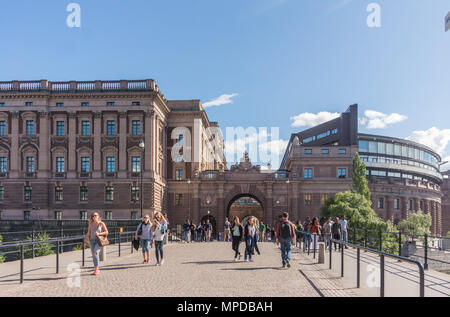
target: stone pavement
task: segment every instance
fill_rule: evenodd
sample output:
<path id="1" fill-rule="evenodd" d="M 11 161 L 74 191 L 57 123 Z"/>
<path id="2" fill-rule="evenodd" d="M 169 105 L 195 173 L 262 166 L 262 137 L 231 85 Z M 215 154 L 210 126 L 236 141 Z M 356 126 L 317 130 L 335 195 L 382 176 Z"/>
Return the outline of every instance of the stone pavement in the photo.
<path id="1" fill-rule="evenodd" d="M 151 250 L 151 264 L 142 264 L 141 252 L 130 254 L 129 247 L 122 251 L 122 257 L 117 257 L 116 246 L 109 246 L 107 262 L 101 264 L 101 272 L 99 276 L 92 276 L 90 249 L 86 253 L 86 268 L 81 269 L 79 288 L 66 268 L 69 263 L 81 263 L 81 255 L 79 251 L 61 254 L 60 259 L 60 275 L 55 274 L 55 255 L 25 261 L 24 282 L 21 286 L 18 282 L 19 261 L 0 264 L 0 296 L 44 296 L 53 297 L 76 296 L 99 296 L 118 297 L 122 296 L 169 297 L 243 297 L 288 297 L 349 296 L 358 296 L 360 291 L 350 287 L 345 288 L 340 278 L 331 271 L 326 270 L 312 262 L 312 258 L 300 253 L 294 248 L 290 269 L 281 269 L 280 251 L 273 243 L 260 243 L 261 256 L 256 255 L 255 262 L 233 262 L 234 253 L 231 248 L 231 243 L 211 242 L 212 243 L 170 244 L 165 246 L 165 265 L 156 267 L 154 249 Z M 74 282 L 75 287 L 69 287 L 70 282 Z M 242 254 L 244 247 L 241 243 Z"/>

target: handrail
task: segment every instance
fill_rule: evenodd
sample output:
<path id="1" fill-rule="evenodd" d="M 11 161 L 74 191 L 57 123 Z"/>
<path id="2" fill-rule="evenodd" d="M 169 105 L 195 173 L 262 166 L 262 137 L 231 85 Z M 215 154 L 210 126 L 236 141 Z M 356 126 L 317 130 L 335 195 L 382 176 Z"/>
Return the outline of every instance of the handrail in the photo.
<path id="1" fill-rule="evenodd" d="M 349 246 L 357 249 L 357 288 L 360 288 L 360 249 L 380 255 L 380 297 L 384 297 L 385 291 L 385 285 L 384 281 L 385 273 L 385 257 L 388 257 L 407 262 L 417 265 L 419 270 L 420 288 L 420 297 L 425 297 L 425 271 L 423 265 L 418 261 L 404 257 L 388 253 L 381 251 L 358 245 L 342 241 L 343 240 L 330 239 L 330 242 L 340 244 L 341 260 L 341 277 L 344 277 L 344 246 Z M 332 248 L 330 243 L 329 251 L 330 255 L 329 262 L 329 269 L 332 269 Z"/>

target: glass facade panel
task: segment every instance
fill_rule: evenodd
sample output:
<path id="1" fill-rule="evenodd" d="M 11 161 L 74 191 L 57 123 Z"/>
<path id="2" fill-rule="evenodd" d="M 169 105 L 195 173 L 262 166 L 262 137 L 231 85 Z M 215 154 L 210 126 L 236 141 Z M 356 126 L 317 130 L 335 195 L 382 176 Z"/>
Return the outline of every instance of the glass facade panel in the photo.
<path id="1" fill-rule="evenodd" d="M 362 140 L 360 141 L 359 142 L 359 151 L 362 152 L 368 152 L 369 148 L 369 142 L 367 141 Z"/>
<path id="2" fill-rule="evenodd" d="M 369 144 L 369 152 L 373 153 L 377 153 L 377 142 L 370 141 Z"/>
<path id="3" fill-rule="evenodd" d="M 376 153 L 382 154 L 386 154 L 386 143 L 380 142 L 378 142 L 378 152 Z"/>

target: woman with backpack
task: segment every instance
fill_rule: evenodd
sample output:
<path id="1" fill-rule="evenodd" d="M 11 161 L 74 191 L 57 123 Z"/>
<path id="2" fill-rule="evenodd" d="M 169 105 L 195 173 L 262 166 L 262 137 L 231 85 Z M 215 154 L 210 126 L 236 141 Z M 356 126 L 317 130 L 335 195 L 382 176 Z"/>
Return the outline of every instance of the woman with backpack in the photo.
<path id="1" fill-rule="evenodd" d="M 94 212 L 91 216 L 89 220 L 89 224 L 88 231 L 86 235 L 84 243 L 85 243 L 89 240 L 93 259 L 94 269 L 93 275 L 99 275 L 99 256 L 101 248 L 102 248 L 100 240 L 105 239 L 108 234 L 108 230 L 105 224 L 101 220 L 101 218 L 97 212 Z"/>
<path id="2" fill-rule="evenodd" d="M 234 217 L 233 223 L 231 227 L 232 243 L 232 248 L 234 252 L 235 250 L 235 255 L 234 260 L 236 261 L 240 260 L 241 256 L 239 249 L 240 241 L 241 243 L 244 234 L 242 224 L 241 226 L 240 221 L 238 217 Z"/>
<path id="3" fill-rule="evenodd" d="M 244 229 L 245 248 L 244 259 L 245 262 L 249 262 L 247 261 L 253 262 L 253 258 L 252 257 L 254 254 L 256 242 L 258 234 L 258 230 L 256 225 L 255 222 L 254 217 L 250 217 L 247 222 Z"/>
<path id="4" fill-rule="evenodd" d="M 149 263 L 149 257 L 150 251 L 149 251 L 151 240 L 152 242 L 153 237 L 153 233 L 151 229 L 152 225 L 149 215 L 145 215 L 141 223 L 138 225 L 135 236 L 135 240 L 136 240 L 140 239 L 140 243 L 142 248 L 143 258 L 143 264 Z"/>
<path id="5" fill-rule="evenodd" d="M 164 217 L 161 212 L 157 212 L 155 215 L 154 223 L 152 227 L 153 235 L 153 239 L 155 243 L 155 247 L 156 259 L 157 261 L 156 266 L 159 266 L 164 264 L 163 253 L 163 249 L 165 234 L 167 230 L 167 223 Z"/>

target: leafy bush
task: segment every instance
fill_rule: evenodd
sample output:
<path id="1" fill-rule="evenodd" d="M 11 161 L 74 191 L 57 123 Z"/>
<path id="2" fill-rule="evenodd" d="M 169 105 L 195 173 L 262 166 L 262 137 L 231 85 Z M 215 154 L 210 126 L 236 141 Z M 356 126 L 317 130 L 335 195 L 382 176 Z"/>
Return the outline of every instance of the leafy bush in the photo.
<path id="1" fill-rule="evenodd" d="M 35 257 L 45 256 L 54 254 L 56 252 L 51 248 L 55 247 L 55 244 L 51 243 L 43 243 L 39 244 L 35 244 Z M 41 232 L 43 233 L 38 233 L 36 237 L 35 235 L 34 241 L 41 241 L 50 240 L 50 236 L 45 232 Z M 32 252 L 33 246 L 29 245 L 24 247 L 24 254 L 25 258 L 31 258 L 33 250 Z M 26 240 L 28 241 L 32 241 L 32 237 L 28 236 Z"/>
<path id="2" fill-rule="evenodd" d="M 78 243 L 80 244 L 75 245 L 72 250 L 73 251 L 77 251 L 82 250 L 82 243 Z M 89 249 L 90 247 L 90 241 L 87 241 L 86 244 L 85 249 Z"/>
<path id="3" fill-rule="evenodd" d="M 2 255 L 0 255 L 0 263 L 3 263 L 5 261 L 5 257 Z M 0 246 L 2 243 L 2 237 L 0 234 Z"/>

